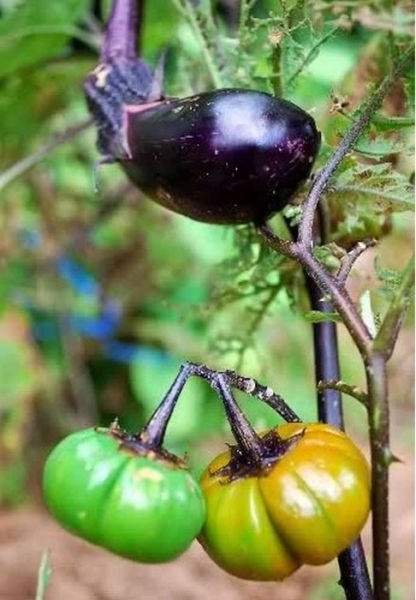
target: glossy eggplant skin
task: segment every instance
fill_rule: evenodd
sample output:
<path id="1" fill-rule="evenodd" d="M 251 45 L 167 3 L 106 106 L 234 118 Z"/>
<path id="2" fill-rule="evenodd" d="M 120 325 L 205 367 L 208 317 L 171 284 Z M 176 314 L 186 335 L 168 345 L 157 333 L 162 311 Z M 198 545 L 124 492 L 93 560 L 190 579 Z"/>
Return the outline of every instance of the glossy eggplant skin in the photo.
<path id="1" fill-rule="evenodd" d="M 159 63 L 154 72 L 136 53 L 136 38 L 141 3 L 131 0 L 113 0 L 97 67 L 87 75 L 84 85 L 86 100 L 97 130 L 97 146 L 102 156 L 102 162 L 119 162 L 132 182 L 150 198 L 169 209 L 196 220 L 216 224 L 261 223 L 285 206 L 310 173 L 320 146 L 320 135 L 312 117 L 294 104 L 266 93 L 241 89 L 224 89 L 203 93 L 183 99 L 164 99 L 163 94 L 163 64 Z"/>
<path id="2" fill-rule="evenodd" d="M 118 59 L 99 64 L 87 77 L 84 88 L 89 109 L 93 117 L 98 133 L 97 146 L 103 157 L 103 162 L 119 162 L 132 182 L 150 198 L 167 208 L 195 220 L 216 224 L 261 223 L 284 207 L 302 183 L 308 178 L 320 145 L 320 135 L 312 117 L 302 109 L 287 101 L 262 92 L 238 89 L 224 89 L 200 94 L 182 99 L 163 99 L 149 67 L 138 58 Z"/>
<path id="3" fill-rule="evenodd" d="M 146 104 L 124 104 L 122 108 L 122 154 L 119 158 L 121 165 L 131 180 L 149 197 L 169 209 L 198 221 L 217 224 L 239 224 L 252 222 L 259 224 L 284 207 L 302 183 L 308 178 L 320 146 L 320 134 L 312 117 L 294 104 L 266 93 L 236 89 L 224 89 L 177 100 L 165 100 L 146 107 Z"/>

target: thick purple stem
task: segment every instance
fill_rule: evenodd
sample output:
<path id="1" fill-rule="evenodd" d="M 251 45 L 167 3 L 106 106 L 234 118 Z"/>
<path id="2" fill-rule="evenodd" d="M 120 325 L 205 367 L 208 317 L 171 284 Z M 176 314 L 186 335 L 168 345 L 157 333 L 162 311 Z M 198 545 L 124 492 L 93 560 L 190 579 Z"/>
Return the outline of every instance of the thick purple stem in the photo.
<path id="1" fill-rule="evenodd" d="M 101 52 L 101 59 L 104 64 L 118 58 L 130 60 L 136 58 L 136 35 L 138 23 L 138 16 L 141 12 L 141 0 L 114 0 L 108 23 L 104 41 Z"/>

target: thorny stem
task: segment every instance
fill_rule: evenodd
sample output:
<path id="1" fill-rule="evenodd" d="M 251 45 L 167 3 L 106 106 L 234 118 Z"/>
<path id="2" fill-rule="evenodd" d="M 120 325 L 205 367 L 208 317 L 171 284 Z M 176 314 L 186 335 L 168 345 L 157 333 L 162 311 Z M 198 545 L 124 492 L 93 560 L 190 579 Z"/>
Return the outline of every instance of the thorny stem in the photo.
<path id="1" fill-rule="evenodd" d="M 283 95 L 283 88 L 281 68 L 281 47 L 280 42 L 281 41 L 277 40 L 272 43 L 271 64 L 273 72 L 272 81 L 273 92 L 275 96 L 280 97 Z"/>
<path id="2" fill-rule="evenodd" d="M 397 337 L 400 325 L 410 302 L 410 295 L 414 280 L 414 269 L 413 258 L 411 258 L 403 273 L 402 281 L 396 292 L 373 344 L 373 352 L 368 358 L 364 360 L 369 404 L 368 406 L 371 449 L 372 471 L 373 546 L 374 578 L 374 600 L 386 600 L 390 599 L 388 525 L 388 496 L 389 490 L 388 469 L 393 459 L 389 444 L 389 409 L 386 364 L 392 353 Z"/>
<path id="3" fill-rule="evenodd" d="M 318 382 L 318 391 L 328 389 L 333 389 L 337 390 L 342 393 L 351 396 L 357 400 L 366 407 L 368 406 L 368 400 L 367 393 L 360 388 L 355 386 L 350 385 L 343 381 L 338 379 L 330 379 L 328 380 L 322 380 Z"/>
<path id="4" fill-rule="evenodd" d="M 299 261 L 302 265 L 307 273 L 312 277 L 323 293 L 328 294 L 335 307 L 341 315 L 344 323 L 347 327 L 359 350 L 364 355 L 370 352 L 370 348 L 371 336 L 365 324 L 358 313 L 354 304 L 345 287 L 332 277 L 319 261 L 314 258 L 312 254 L 302 248 L 299 254 Z"/>
<path id="5" fill-rule="evenodd" d="M 214 386 L 222 399 L 228 421 L 234 437 L 236 439 L 238 447 L 250 464 L 261 465 L 262 461 L 262 443 L 260 438 L 248 422 L 235 400 L 231 391 L 225 374 L 219 373 L 214 381 Z"/>
<path id="6" fill-rule="evenodd" d="M 373 543 L 373 580 L 375 600 L 390 600 L 389 540 L 388 501 L 388 467 L 391 460 L 391 453 L 389 447 L 389 411 L 387 390 L 386 361 L 392 350 L 408 301 L 399 300 L 397 295 L 383 323 L 383 354 L 376 350 L 380 337 L 376 342 L 358 313 L 342 282 L 328 272 L 313 256 L 313 227 L 316 208 L 323 193 L 328 186 L 331 177 L 343 159 L 369 124 L 374 113 L 380 106 L 385 95 L 408 66 L 413 55 L 412 47 L 403 54 L 390 75 L 384 78 L 380 85 L 364 104 L 357 119 L 353 122 L 337 149 L 317 176 L 303 205 L 303 216 L 299 228 L 299 233 L 296 243 L 281 239 L 274 235 L 266 225 L 260 227 L 259 232 L 267 244 L 279 252 L 298 261 L 322 293 L 327 295 L 340 314 L 362 357 L 366 371 L 370 441 L 372 465 L 372 521 Z M 409 269 L 403 280 L 402 292 L 409 296 L 411 274 Z M 387 344 L 385 336 L 391 336 Z"/>
<path id="7" fill-rule="evenodd" d="M 299 228 L 299 236 L 298 241 L 304 246 L 308 248 L 312 248 L 313 238 L 313 225 L 315 212 L 320 198 L 327 187 L 331 177 L 347 154 L 352 148 L 360 136 L 370 123 L 372 116 L 380 106 L 384 98 L 394 84 L 397 79 L 404 71 L 408 67 L 413 55 L 413 48 L 409 48 L 403 55 L 393 69 L 392 73 L 384 78 L 379 86 L 364 104 L 357 119 L 354 122 L 343 138 L 340 144 L 323 168 L 317 175 L 314 181 L 308 196 L 303 205 L 303 216 Z"/>
<path id="8" fill-rule="evenodd" d="M 221 396 L 227 411 L 234 402 L 231 392 L 232 387 L 244 392 L 263 402 L 272 408 L 288 422 L 300 422 L 300 418 L 286 403 L 283 399 L 270 388 L 259 384 L 255 379 L 243 377 L 231 370 L 223 371 L 213 370 L 204 365 L 187 362 L 181 365 L 177 376 L 168 391 L 142 431 L 139 435 L 142 440 L 150 443 L 157 447 L 162 445 L 168 423 L 178 399 L 187 380 L 192 376 L 197 376 L 207 381 L 217 392 Z M 238 433 L 233 430 L 239 442 Z M 249 447 L 256 445 L 254 440 Z"/>
<path id="9" fill-rule="evenodd" d="M 336 388 L 319 388 L 319 382 L 331 380 L 338 381 L 340 377 L 340 371 L 336 323 L 330 321 L 313 323 L 313 333 L 315 368 L 315 378 L 317 390 L 317 403 L 319 420 L 333 425 L 344 430 L 344 425 L 342 401 L 340 390 Z M 372 590 L 364 550 L 360 539 L 357 539 L 337 557 L 341 575 L 340 583 L 344 589 L 347 600 L 372 600 Z M 334 311 L 333 305 L 323 295 L 321 290 L 305 270 L 306 286 L 310 301 L 311 309 L 328 315 Z M 315 225 L 317 240 L 321 245 L 327 243 L 325 226 L 326 216 L 321 202 L 318 206 Z M 286 220 L 286 224 L 293 238 L 297 238 L 298 232 L 297 227 L 291 225 L 289 220 Z M 347 262 L 352 265 L 354 257 L 350 257 Z M 359 254 L 358 250 L 353 255 Z"/>
<path id="10" fill-rule="evenodd" d="M 240 33 L 247 25 L 247 23 L 251 10 L 256 2 L 258 0 L 240 0 L 239 29 Z"/>
<path id="11" fill-rule="evenodd" d="M 341 262 L 341 266 L 337 274 L 337 279 L 340 284 L 345 284 L 347 279 L 356 260 L 369 248 L 375 245 L 376 241 L 372 239 L 360 241 L 342 258 Z"/>
<path id="12" fill-rule="evenodd" d="M 322 292 L 329 295 L 335 307 L 338 311 L 361 353 L 366 356 L 370 351 L 371 341 L 371 336 L 365 324 L 358 313 L 351 298 L 346 291 L 345 287 L 336 280 L 322 265 L 312 254 L 310 249 L 306 248 L 298 242 L 292 242 L 278 238 L 269 228 L 266 224 L 257 228 L 262 237 L 270 247 L 283 254 L 298 261 L 304 269 L 307 274 L 312 278 Z"/>
<path id="13" fill-rule="evenodd" d="M 248 393 L 273 407 L 280 414 L 284 414 L 287 420 L 297 422 L 301 421 L 284 401 L 269 388 L 265 388 L 253 379 L 244 378 L 232 371 L 218 371 L 210 369 L 205 365 L 190 363 L 184 363 L 180 368 L 179 372 L 172 385 L 144 428 L 134 437 L 147 447 L 156 450 L 162 449 L 163 440 L 170 419 L 186 381 L 192 376 L 198 376 L 206 380 L 221 398 L 230 427 L 237 444 L 239 454 L 247 465 L 258 468 L 262 466 L 264 457 L 264 442 L 252 427 L 239 407 L 230 388 L 235 387 Z"/>
<path id="14" fill-rule="evenodd" d="M 390 600 L 389 545 L 389 513 L 389 492 L 388 469 L 392 457 L 389 445 L 389 411 L 386 366 L 385 356 L 375 353 L 365 361 L 365 365 L 369 410 L 368 409 L 370 438 L 372 473 L 372 525 L 373 547 L 373 574 L 374 600 Z"/>
<path id="15" fill-rule="evenodd" d="M 286 87 L 289 88 L 297 79 L 300 74 L 304 71 L 306 66 L 310 63 L 311 59 L 317 52 L 320 48 L 323 45 L 333 36 L 340 30 L 339 26 L 336 26 L 329 31 L 320 39 L 314 45 L 308 52 L 286 82 Z"/>
<path id="16" fill-rule="evenodd" d="M 233 371 L 226 371 L 225 373 L 231 386 L 258 399 L 268 405 L 280 415 L 286 422 L 301 422 L 301 420 L 297 414 L 286 403 L 281 396 L 276 393 L 269 387 L 261 385 L 253 378 L 242 377 Z"/>

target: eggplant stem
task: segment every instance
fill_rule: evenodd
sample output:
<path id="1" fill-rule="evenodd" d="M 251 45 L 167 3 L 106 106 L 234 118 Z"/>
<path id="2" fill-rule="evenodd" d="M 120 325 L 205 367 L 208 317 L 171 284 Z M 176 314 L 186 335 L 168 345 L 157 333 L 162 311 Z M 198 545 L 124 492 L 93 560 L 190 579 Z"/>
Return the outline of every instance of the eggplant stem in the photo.
<path id="1" fill-rule="evenodd" d="M 270 387 L 261 385 L 253 378 L 242 377 L 233 371 L 226 371 L 225 373 L 231 386 L 241 391 L 254 397 L 269 406 L 283 418 L 286 422 L 301 422 L 301 419 L 285 401 L 282 396 L 278 394 Z"/>
<path id="2" fill-rule="evenodd" d="M 242 424 L 243 415 L 232 396 L 231 387 L 241 391 L 268 405 L 284 419 L 288 422 L 301 422 L 300 418 L 287 404 L 282 397 L 275 393 L 271 388 L 262 385 L 252 378 L 243 377 L 231 370 L 223 371 L 216 371 L 202 364 L 187 362 L 182 364 L 174 381 L 166 394 L 143 429 L 136 436 L 143 441 L 157 448 L 162 446 L 167 427 L 172 414 L 186 381 L 192 376 L 197 376 L 207 381 L 220 396 L 224 404 L 227 416 L 232 414 L 230 422 L 231 428 L 238 442 L 242 436 L 250 440 L 248 445 L 254 450 L 246 449 L 244 439 L 241 443 L 243 452 L 252 456 L 257 454 L 257 441 L 253 439 L 252 433 L 257 437 L 254 430 L 249 431 L 247 427 L 251 427 L 248 423 Z M 233 421 L 234 416 L 238 424 L 235 431 Z"/>
<path id="3" fill-rule="evenodd" d="M 137 51 L 136 44 L 136 36 L 138 16 L 140 10 L 141 0 L 114 0 L 108 23 L 104 41 L 101 52 L 101 62 L 108 63 L 115 59 L 120 59 L 135 60 Z"/>
<path id="4" fill-rule="evenodd" d="M 263 444 L 261 440 L 245 417 L 234 398 L 226 378 L 225 374 L 218 373 L 215 379 L 215 388 L 221 397 L 230 426 L 234 437 L 245 461 L 251 465 L 262 465 L 263 453 Z"/>
<path id="5" fill-rule="evenodd" d="M 139 438 L 156 447 L 162 446 L 166 430 L 168 424 L 183 388 L 189 377 L 193 374 L 189 364 L 185 363 L 180 368 L 179 372 L 168 391 L 146 425 L 138 435 Z"/>

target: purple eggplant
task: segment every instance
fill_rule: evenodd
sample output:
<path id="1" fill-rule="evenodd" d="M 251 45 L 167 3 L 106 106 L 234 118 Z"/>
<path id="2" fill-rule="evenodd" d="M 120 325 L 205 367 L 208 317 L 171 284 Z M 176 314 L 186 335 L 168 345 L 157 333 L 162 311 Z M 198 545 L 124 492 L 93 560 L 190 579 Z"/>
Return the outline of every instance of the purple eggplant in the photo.
<path id="1" fill-rule="evenodd" d="M 167 208 L 199 221 L 222 224 L 259 223 L 285 206 L 299 186 L 309 175 L 319 147 L 319 134 L 313 119 L 305 112 L 291 103 L 264 93 L 244 90 L 226 89 L 205 93 L 179 100 L 165 101 L 145 110 L 139 105 L 123 105 L 122 145 L 127 156 L 119 161 L 132 181 L 150 197 Z"/>
<path id="2" fill-rule="evenodd" d="M 131 35 L 133 14 L 127 19 L 122 3 L 118 0 L 114 4 L 100 65 L 87 78 L 85 88 L 88 104 L 98 129 L 98 148 L 106 161 L 118 161 L 131 181 L 151 199 L 173 211 L 199 221 L 217 224 L 261 223 L 285 206 L 299 187 L 309 176 L 320 145 L 320 134 L 312 117 L 294 104 L 266 93 L 237 89 L 224 89 L 200 94 L 182 99 L 163 99 L 161 91 L 161 78 L 152 74 L 146 64 L 134 55 Z M 124 19 L 120 30 L 120 14 Z M 124 38 L 119 37 L 124 26 Z M 130 29 L 126 32 L 126 22 Z"/>

